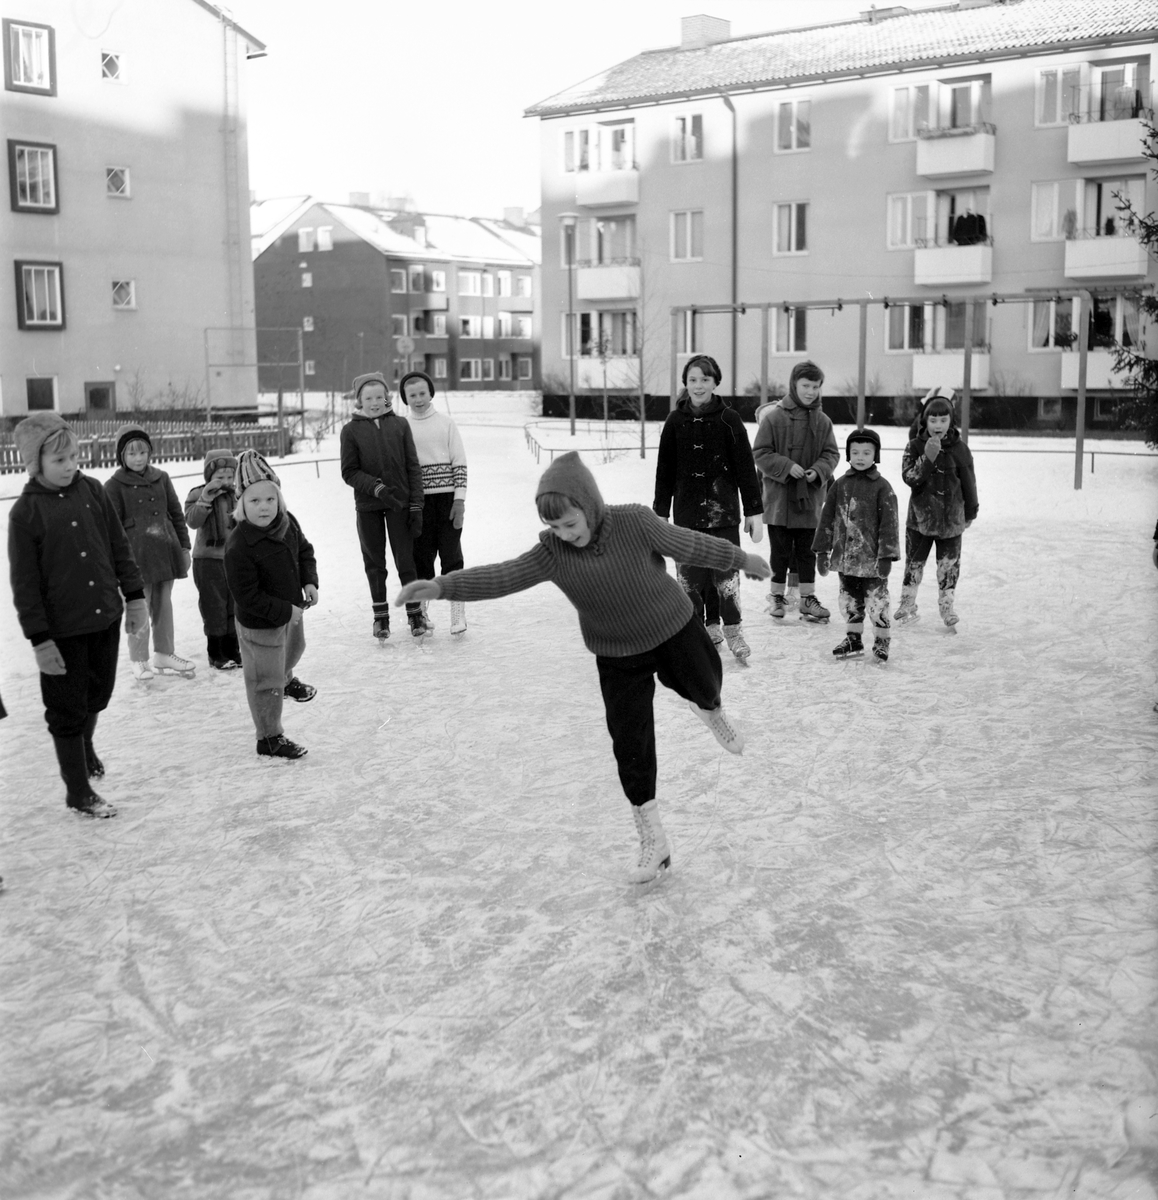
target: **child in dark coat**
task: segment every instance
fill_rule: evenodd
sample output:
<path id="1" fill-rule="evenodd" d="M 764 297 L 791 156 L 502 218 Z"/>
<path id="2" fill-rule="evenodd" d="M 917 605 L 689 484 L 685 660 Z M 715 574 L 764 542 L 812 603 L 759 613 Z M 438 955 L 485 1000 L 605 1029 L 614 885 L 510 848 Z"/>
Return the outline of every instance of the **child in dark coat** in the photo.
<path id="1" fill-rule="evenodd" d="M 104 776 L 104 767 L 92 744 L 98 716 L 107 706 L 114 688 L 122 611 L 130 637 L 148 626 L 145 586 L 114 507 L 100 484 L 78 471 L 79 444 L 73 430 L 54 412 L 38 412 L 22 420 L 15 428 L 15 440 L 31 479 L 13 506 L 9 519 L 8 546 L 13 596 L 23 632 L 32 645 L 40 672 L 41 691 L 69 808 L 89 817 L 113 817 L 117 810 L 94 792 L 89 779 Z"/>
<path id="2" fill-rule="evenodd" d="M 149 664 L 149 627 L 128 638 L 131 667 L 137 680 L 151 680 L 155 671 L 192 676 L 194 664 L 175 654 L 172 594 L 174 580 L 187 577 L 190 564 L 190 541 L 185 518 L 168 474 L 151 464 L 152 442 L 145 428 L 131 423 L 116 432 L 116 451 L 119 468 L 104 487 L 120 519 L 145 584 L 145 597 L 152 629 L 154 648 L 153 669 Z"/>
<path id="3" fill-rule="evenodd" d="M 839 604 L 846 621 L 846 637 L 832 652 L 839 659 L 863 654 L 862 636 L 866 615 L 874 631 L 873 655 L 881 664 L 888 661 L 890 640 L 889 599 L 887 581 L 892 562 L 900 557 L 898 507 L 893 487 L 879 474 L 880 438 L 873 429 L 855 429 L 846 439 L 846 456 L 851 469 L 830 487 L 811 548 L 816 554 L 819 573 L 827 575 L 830 562 L 838 572 L 840 585 Z"/>
<path id="4" fill-rule="evenodd" d="M 758 543 L 762 538 L 761 497 L 749 440 L 741 417 L 713 393 L 721 380 L 721 369 L 712 357 L 702 354 L 689 360 L 681 374 L 686 391 L 665 421 L 658 451 L 653 509 L 666 520 L 674 502 L 674 524 L 719 537 L 739 547 L 741 519 L 746 532 Z M 676 576 L 692 601 L 697 619 L 706 622 L 709 635 L 716 646 L 725 641 L 738 660 L 745 662 L 751 653 L 741 628 L 740 570 L 717 571 L 700 565 L 677 563 Z"/>
<path id="5" fill-rule="evenodd" d="M 284 737 L 282 722 L 283 695 L 304 703 L 316 696 L 316 689 L 296 678 L 293 672 L 305 649 L 303 612 L 318 600 L 318 581 L 314 551 L 293 515 L 287 512 L 278 477 L 261 454 L 251 448 L 239 454 L 237 474 L 238 501 L 234 514 L 236 525 L 226 543 L 224 565 L 236 610 L 236 622 L 248 702 L 257 732 L 257 755 L 294 759 L 303 757 L 308 750 Z"/>
<path id="6" fill-rule="evenodd" d="M 192 554 L 193 578 L 198 591 L 199 610 L 202 617 L 210 666 L 220 670 L 236 669 L 242 665 L 235 624 L 234 605 L 225 574 L 224 559 L 226 540 L 235 523 L 232 514 L 238 498 L 234 489 L 237 461 L 229 449 L 212 449 L 205 455 L 204 466 L 205 485 L 192 488 L 186 500 L 185 516 L 188 527 L 197 532 Z"/>
<path id="7" fill-rule="evenodd" d="M 424 500 L 420 466 L 409 422 L 394 413 L 385 377 L 378 371 L 355 377 L 353 388 L 357 410 L 340 434 L 340 466 L 343 480 L 354 490 L 358 535 L 372 600 L 374 636 L 384 640 L 390 635 L 386 556 L 387 534 L 400 581 L 405 584 L 417 578 L 412 544 L 422 533 Z M 407 619 L 416 638 L 427 632 L 420 604 L 407 605 Z"/>
<path id="8" fill-rule="evenodd" d="M 585 646 L 595 654 L 608 727 L 623 789 L 630 803 L 640 841 L 639 861 L 630 878 L 637 883 L 648 882 L 670 864 L 670 849 L 660 819 L 656 794 L 657 771 L 653 703 L 655 678 L 681 696 L 727 751 L 739 755 L 744 741 L 721 707 L 722 662 L 686 591 L 667 573 L 664 556 L 717 571 L 742 570 L 757 578 L 766 578 L 769 570 L 763 560 L 722 539 L 669 524 L 643 505 L 606 506 L 593 476 L 574 451 L 557 457 L 540 478 L 535 500 L 541 520 L 549 526 L 532 550 L 508 562 L 463 570 L 403 586 L 395 603 L 439 599 L 478 601 L 507 595 L 547 581 L 557 584 L 577 610 Z"/>
<path id="9" fill-rule="evenodd" d="M 970 527 L 979 510 L 976 480 L 972 456 L 962 437 L 953 417 L 952 388 L 936 389 L 926 398 L 903 456 L 902 479 L 911 488 L 906 522 L 904 575 L 900 603 L 893 617 L 900 625 L 918 620 L 916 597 L 930 549 L 936 545 L 939 615 L 951 630 L 960 620 L 954 609 L 955 590 L 959 579 L 963 531 Z"/>

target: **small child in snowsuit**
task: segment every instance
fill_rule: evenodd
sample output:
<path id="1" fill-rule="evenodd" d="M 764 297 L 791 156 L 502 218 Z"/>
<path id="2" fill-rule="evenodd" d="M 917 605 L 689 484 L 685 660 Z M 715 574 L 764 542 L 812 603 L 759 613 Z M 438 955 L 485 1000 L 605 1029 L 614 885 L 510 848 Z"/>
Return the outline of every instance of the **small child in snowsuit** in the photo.
<path id="1" fill-rule="evenodd" d="M 685 364 L 682 375 L 685 392 L 665 421 L 658 449 L 653 510 L 665 520 L 672 509 L 674 524 L 724 539 L 739 547 L 741 519 L 746 532 L 758 543 L 762 537 L 760 490 L 747 434 L 741 417 L 713 393 L 723 377 L 714 358 L 699 354 Z M 700 565 L 677 562 L 676 577 L 690 597 L 697 619 L 704 623 L 715 646 L 725 642 L 739 661 L 745 662 L 751 653 L 741 626 L 740 572 L 737 568 L 721 571 Z"/>
<path id="2" fill-rule="evenodd" d="M 314 551 L 294 516 L 287 511 L 278 477 L 261 454 L 249 448 L 238 455 L 236 523 L 226 542 L 224 563 L 229 588 L 233 597 L 247 698 L 257 734 L 257 755 L 293 759 L 302 758 L 308 750 L 285 737 L 282 722 L 283 695 L 303 704 L 314 698 L 317 689 L 297 679 L 293 672 L 305 649 L 303 612 L 318 600 L 318 581 Z"/>
<path id="3" fill-rule="evenodd" d="M 890 638 L 889 599 L 887 580 L 892 562 L 900 557 L 898 505 L 894 491 L 878 470 L 880 459 L 880 437 L 868 428 L 852 431 L 846 441 L 846 456 L 851 468 L 830 487 L 811 548 L 816 553 L 818 570 L 826 576 L 830 561 L 840 575 L 839 605 L 846 622 L 846 637 L 832 652 L 839 659 L 863 654 L 862 636 L 866 615 L 874 631 L 873 654 L 877 662 L 888 662 Z"/>
<path id="4" fill-rule="evenodd" d="M 192 488 L 186 500 L 185 516 L 188 527 L 197 532 L 192 554 L 192 574 L 198 593 L 198 604 L 207 641 L 207 652 L 210 665 L 217 670 L 234 670 L 242 666 L 235 625 L 234 605 L 225 574 L 224 559 L 226 540 L 235 523 L 232 514 L 238 498 L 234 489 L 237 461 L 229 449 L 210 449 L 204 460 L 205 485 Z"/>
<path id="5" fill-rule="evenodd" d="M 970 527 L 979 510 L 976 480 L 972 456 L 953 418 L 952 388 L 933 389 L 924 402 L 903 455 L 902 478 L 911 489 L 906 521 L 904 574 L 900 603 L 893 617 L 900 625 L 919 620 L 916 597 L 930 549 L 936 545 L 939 615 L 951 630 L 960 620 L 954 609 L 955 591 L 959 578 L 963 531 Z"/>
<path id="6" fill-rule="evenodd" d="M 340 434 L 340 466 L 343 480 L 354 490 L 358 536 L 373 607 L 373 635 L 384 640 L 390 635 L 386 555 L 387 534 L 401 584 L 416 580 L 413 543 L 422 534 L 424 501 L 420 467 L 409 422 L 394 413 L 385 377 L 378 371 L 357 376 L 353 383 L 356 410 Z M 411 633 L 420 638 L 426 631 L 420 603 L 406 606 Z"/>
<path id="7" fill-rule="evenodd" d="M 461 542 L 467 484 L 467 464 L 464 446 L 457 426 L 450 416 L 437 411 L 433 406 L 434 382 L 425 372 L 414 371 L 403 376 L 398 393 L 408 408 L 408 420 L 420 466 L 424 503 L 421 532 L 415 539 L 413 548 L 415 568 L 419 579 L 434 579 L 435 557 L 439 558 L 441 575 L 460 569 L 464 566 Z M 466 631 L 465 604 L 451 601 L 450 633 L 457 636 Z M 433 630 L 425 601 L 422 606 L 423 624 L 427 633 Z M 412 624 L 412 632 L 419 636 L 420 631 Z"/>
<path id="8" fill-rule="evenodd" d="M 99 483 L 78 471 L 79 443 L 72 429 L 54 412 L 37 412 L 17 424 L 14 438 L 30 477 L 9 515 L 8 543 L 12 591 L 22 630 L 32 645 L 37 661 L 48 729 L 53 738 L 68 807 L 83 815 L 104 818 L 116 816 L 116 809 L 93 790 L 90 780 L 105 775 L 104 767 L 93 746 L 94 729 L 114 690 L 122 610 L 130 637 L 148 625 L 145 586 L 113 504 Z"/>
<path id="9" fill-rule="evenodd" d="M 660 819 L 656 795 L 657 770 L 653 704 L 655 677 L 682 697 L 726 751 L 741 754 L 744 740 L 724 712 L 720 697 L 723 665 L 686 591 L 668 574 L 663 556 L 721 571 L 740 569 L 759 579 L 769 574 L 763 560 L 722 539 L 671 525 L 640 504 L 606 506 L 593 476 L 574 451 L 558 456 L 540 478 L 535 500 L 541 520 L 548 526 L 533 549 L 511 561 L 464 570 L 402 587 L 395 604 L 425 599 L 476 601 L 504 596 L 547 581 L 557 584 L 578 611 L 580 629 L 587 648 L 594 653 L 620 780 L 632 809 L 641 849 L 632 882 L 646 883 L 670 864 L 670 848 Z"/>
<path id="10" fill-rule="evenodd" d="M 117 472 L 103 485 L 122 523 L 144 584 L 155 653 L 152 668 L 149 663 L 149 626 L 128 638 L 131 668 L 136 679 L 146 681 L 153 677 L 154 671 L 192 676 L 194 664 L 174 653 L 173 581 L 187 577 L 190 565 L 190 541 L 183 510 L 167 473 L 151 464 L 152 445 L 150 435 L 139 425 L 129 424 L 116 431 Z"/>
<path id="11" fill-rule="evenodd" d="M 753 444 L 753 456 L 763 484 L 764 521 L 769 528 L 772 581 L 770 614 L 779 619 L 786 614 L 785 583 L 793 556 L 798 570 L 800 591 L 799 613 L 802 619 L 824 623 L 831 614 L 815 596 L 815 556 L 810 549 L 825 499 L 825 490 L 840 458 L 831 421 L 820 407 L 824 374 L 816 364 L 806 360 L 793 366 L 786 396 L 763 412 Z"/>

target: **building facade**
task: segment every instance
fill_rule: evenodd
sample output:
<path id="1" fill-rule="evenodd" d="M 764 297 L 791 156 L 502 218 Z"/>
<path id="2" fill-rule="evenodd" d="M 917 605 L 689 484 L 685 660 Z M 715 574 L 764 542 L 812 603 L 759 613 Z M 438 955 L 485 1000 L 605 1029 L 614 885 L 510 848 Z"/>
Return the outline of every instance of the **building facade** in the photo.
<path id="1" fill-rule="evenodd" d="M 2 25 L 4 137 L 9 203 L 0 207 L 0 240 L 13 284 L 0 289 L 0 413 L 16 416 L 44 408 L 72 414 L 139 407 L 253 407 L 256 397 L 252 272 L 249 260 L 247 147 L 243 92 L 246 59 L 263 54 L 263 45 L 215 6 L 200 0 L 125 0 L 120 5 L 86 9 L 62 0 L 17 0 L 5 5 Z"/>
<path id="2" fill-rule="evenodd" d="M 965 0 L 931 9 L 880 8 L 854 21 L 731 40 L 726 23 L 706 17 L 685 19 L 681 47 L 644 53 L 528 109 L 541 123 L 545 375 L 568 374 L 567 313 L 573 311 L 578 387 L 595 387 L 606 366 L 620 387 L 667 393 L 674 306 L 776 303 L 769 327 L 769 378 L 783 384 L 794 361 L 807 356 L 822 363 L 828 393 L 857 390 L 859 298 L 902 297 L 907 302 L 868 309 L 867 374 L 871 394 L 903 395 L 962 380 L 965 338 L 972 336 L 972 385 L 984 395 L 1037 396 L 1046 419 L 1077 384 L 1076 344 L 1082 301 L 1059 293 L 1086 287 L 1092 298 L 1088 386 L 1104 394 L 1104 413 L 1121 381 L 1112 373 L 1110 345 L 1142 343 L 1137 297 L 1158 280 L 1155 263 L 1128 230 L 1121 201 L 1143 214 L 1158 207 L 1142 137 L 1151 110 L 1158 13 L 1131 0 Z M 695 350 L 713 354 L 725 369 L 724 392 L 742 393 L 760 378 L 760 315 L 735 316 L 735 359 L 731 314 L 685 314 L 675 322 L 677 363 Z M 1013 292 L 1025 302 L 978 305 L 968 331 L 965 300 Z M 847 303 L 827 309 L 792 307 L 835 298 Z"/>
<path id="3" fill-rule="evenodd" d="M 254 264 L 261 391 L 345 393 L 355 375 L 378 369 L 397 382 L 408 369 L 426 370 L 439 387 L 450 390 L 512 390 L 537 388 L 539 376 L 539 231 L 514 209 L 501 221 L 376 208 L 367 203 L 331 204 L 303 197 L 254 205 Z"/>

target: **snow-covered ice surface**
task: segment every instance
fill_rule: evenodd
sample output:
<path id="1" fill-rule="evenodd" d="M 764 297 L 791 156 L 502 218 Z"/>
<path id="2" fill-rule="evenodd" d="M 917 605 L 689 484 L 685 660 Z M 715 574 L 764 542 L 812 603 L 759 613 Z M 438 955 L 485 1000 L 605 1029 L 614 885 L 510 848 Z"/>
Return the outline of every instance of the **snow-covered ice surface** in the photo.
<path id="1" fill-rule="evenodd" d="M 349 495 L 334 464 L 289 463 L 281 472 L 291 507 L 318 549 L 322 604 L 309 612 L 301 677 L 320 688 L 313 704 L 287 707 L 286 732 L 310 748 L 298 764 L 258 760 L 240 677 L 207 669 L 192 581 L 176 587 L 177 651 L 198 662 L 197 678 L 132 682 L 126 654 L 97 741 L 119 818 L 91 823 L 67 813 L 43 721 L 34 664 L 8 601 L 1 605 L 3 822 L 0 970 L 0 1196 L 11 1198 L 309 1198 L 801 1198 L 859 1200 L 1153 1200 L 1158 1158 L 1145 1150 L 1147 1101 L 1128 1140 L 1124 1106 L 1158 1091 L 1154 846 L 1158 679 L 1150 539 L 1158 509 L 1158 458 L 1101 458 L 1079 493 L 1065 455 L 977 454 L 982 515 L 965 537 L 957 636 L 939 627 L 930 570 L 918 626 L 897 631 L 888 667 L 830 660 L 841 630 L 764 616 L 765 583 L 743 583 L 751 668 L 725 662 L 725 703 L 749 739 L 743 759 L 728 757 L 675 695 L 657 690 L 661 806 L 673 845 L 673 872 L 648 888 L 624 883 L 635 837 L 611 758 L 594 667 L 565 598 L 550 586 L 468 609 L 469 633 L 452 642 L 446 604 L 433 604 L 434 638 L 374 644 Z M 465 544 L 468 565 L 521 553 L 540 531 L 531 499 L 540 468 L 524 445 L 521 410 L 489 425 L 460 413 L 471 466 Z M 654 458 L 586 455 L 609 501 L 650 500 Z M 887 430 L 884 470 L 904 502 L 897 430 Z M 973 438 L 973 448 L 1060 448 L 1052 443 Z M 836 579 L 818 587 L 835 613 Z"/>

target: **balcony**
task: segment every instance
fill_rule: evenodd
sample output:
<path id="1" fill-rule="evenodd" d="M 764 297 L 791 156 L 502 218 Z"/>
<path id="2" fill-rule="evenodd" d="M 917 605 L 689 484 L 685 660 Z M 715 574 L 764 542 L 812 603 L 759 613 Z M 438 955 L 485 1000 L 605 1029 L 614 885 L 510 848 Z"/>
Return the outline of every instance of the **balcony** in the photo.
<path id="1" fill-rule="evenodd" d="M 964 379 L 964 350 L 944 350 L 913 355 L 912 386 L 914 390 L 922 391 L 940 385 L 962 388 Z M 983 390 L 989 386 L 989 365 L 990 357 L 988 350 L 976 349 L 971 354 L 971 390 Z"/>
<path id="2" fill-rule="evenodd" d="M 407 301 L 411 309 L 431 311 L 446 311 L 448 307 L 448 298 L 445 292 L 439 293 L 410 293 Z"/>
<path id="3" fill-rule="evenodd" d="M 1147 275 L 1148 257 L 1145 247 L 1134 237 L 1118 235 L 1114 236 L 1080 236 L 1065 242 L 1064 275 L 1070 279 L 1100 279 L 1133 278 Z"/>
<path id="4" fill-rule="evenodd" d="M 1113 371 L 1113 354 L 1107 350 L 1090 350 L 1087 354 L 1087 378 L 1086 383 L 1088 389 L 1122 389 L 1130 386 L 1127 379 Z M 1061 353 L 1061 387 L 1065 389 L 1077 389 L 1078 383 L 1079 353 L 1075 350 Z"/>
<path id="5" fill-rule="evenodd" d="M 994 172 L 996 127 L 988 122 L 960 128 L 934 128 L 919 130 L 916 157 L 916 173 L 922 177 L 933 178 Z"/>
<path id="6" fill-rule="evenodd" d="M 1143 159 L 1145 131 L 1141 118 L 1114 120 L 1076 120 L 1072 117 L 1068 131 L 1067 160 L 1070 164 L 1093 164 L 1124 161 L 1137 161 Z"/>
<path id="7" fill-rule="evenodd" d="M 634 166 L 626 169 L 596 172 L 579 172 L 576 177 L 576 203 L 581 206 L 596 207 L 639 203 L 639 170 Z"/>
<path id="8" fill-rule="evenodd" d="M 914 260 L 914 283 L 919 286 L 940 286 L 962 284 L 986 284 L 992 281 L 992 238 L 970 245 L 944 244 L 932 244 L 916 248 Z"/>
<path id="9" fill-rule="evenodd" d="M 576 299 L 582 301 L 607 301 L 636 300 L 640 295 L 640 268 L 638 259 L 632 258 L 596 265 L 579 263 L 576 270 Z"/>

